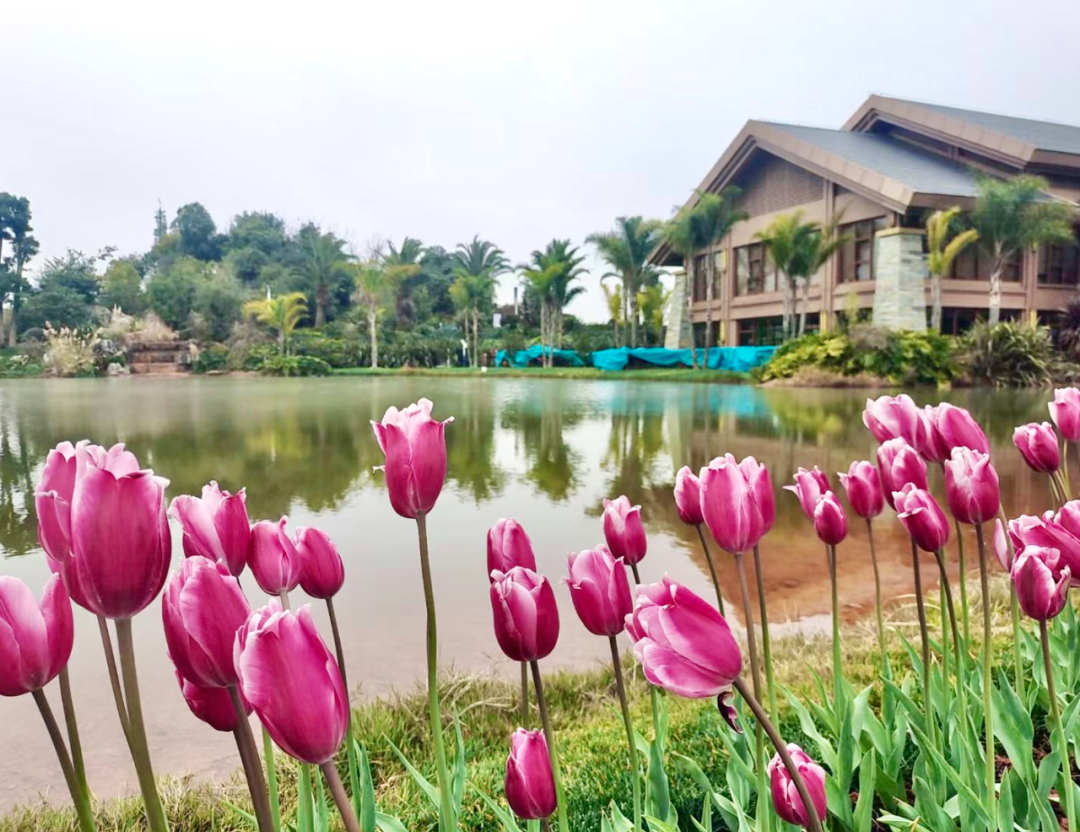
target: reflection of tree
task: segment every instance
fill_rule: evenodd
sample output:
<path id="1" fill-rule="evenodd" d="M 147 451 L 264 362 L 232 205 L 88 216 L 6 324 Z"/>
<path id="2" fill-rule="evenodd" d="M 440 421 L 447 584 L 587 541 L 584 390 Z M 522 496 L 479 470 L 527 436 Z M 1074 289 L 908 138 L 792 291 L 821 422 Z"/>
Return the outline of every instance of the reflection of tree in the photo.
<path id="1" fill-rule="evenodd" d="M 0 412 L 0 549 L 7 555 L 23 555 L 37 546 L 36 519 L 33 496 L 32 472 L 35 466 L 42 461 L 47 449 L 31 453 L 28 444 L 30 440 L 17 412 L 11 407 L 1 407 Z"/>
<path id="2" fill-rule="evenodd" d="M 497 495 L 503 487 L 504 473 L 495 463 L 495 415 L 491 395 L 469 395 L 463 398 L 454 414 L 454 421 L 447 432 L 448 478 L 472 496 L 477 505 Z"/>
<path id="3" fill-rule="evenodd" d="M 583 416 L 581 409 L 567 397 L 568 386 L 559 383 L 549 384 L 535 384 L 525 388 L 525 395 L 518 401 L 506 406 L 502 416 L 502 427 L 517 432 L 529 467 L 526 476 L 540 491 L 556 501 L 564 501 L 571 496 L 579 484 L 576 471 L 582 459 L 564 440 L 564 432 L 579 422 Z"/>
<path id="4" fill-rule="evenodd" d="M 663 431 L 664 417 L 663 412 L 641 412 L 635 408 L 611 413 L 611 428 L 608 447 L 603 463 L 605 468 L 614 471 L 614 477 L 607 490 L 611 496 L 625 494 L 634 502 L 638 501 L 640 492 L 651 484 L 654 465 L 658 455 L 665 447 Z"/>

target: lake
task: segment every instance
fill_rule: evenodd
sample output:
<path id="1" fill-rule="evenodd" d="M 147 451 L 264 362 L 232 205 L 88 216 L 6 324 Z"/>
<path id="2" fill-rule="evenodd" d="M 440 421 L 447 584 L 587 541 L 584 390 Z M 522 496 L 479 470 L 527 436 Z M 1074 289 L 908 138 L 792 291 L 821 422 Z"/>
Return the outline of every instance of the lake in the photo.
<path id="1" fill-rule="evenodd" d="M 871 458 L 877 445 L 860 422 L 866 391 L 802 390 L 620 380 L 591 382 L 542 379 L 379 377 L 289 380 L 221 378 L 176 379 L 36 380 L 0 382 L 0 571 L 21 577 L 38 593 L 49 573 L 37 541 L 32 492 L 48 450 L 64 439 L 127 444 L 142 463 L 172 481 L 167 496 L 198 492 L 210 478 L 233 490 L 246 485 L 251 520 L 289 516 L 290 525 L 318 525 L 335 540 L 345 560 L 347 580 L 337 600 L 350 678 L 360 698 L 411 690 L 424 675 L 424 617 L 414 525 L 391 512 L 378 466 L 383 461 L 368 421 L 426 395 L 434 401 L 437 418 L 456 417 L 448 429 L 448 483 L 429 521 L 443 669 L 512 674 L 493 637 L 485 565 L 485 530 L 503 515 L 517 518 L 532 536 L 540 569 L 553 580 L 560 603 L 563 635 L 547 665 L 585 668 L 604 660 L 609 646 L 578 623 L 560 577 L 566 573 L 566 553 L 601 542 L 602 499 L 623 493 L 642 505 L 650 549 L 641 566 L 644 580 L 657 580 L 665 573 L 709 598 L 712 592 L 695 533 L 679 522 L 671 494 L 675 470 L 685 463 L 696 469 L 725 451 L 767 462 L 778 490 L 799 466 L 821 465 L 839 489 L 835 474 L 856 458 Z M 135 620 L 134 629 L 151 750 L 157 772 L 222 777 L 240 767 L 232 737 L 215 732 L 189 715 L 166 652 L 157 602 Z M 827 632 L 830 594 L 823 550 L 791 494 L 779 492 L 777 526 L 762 544 L 764 582 L 774 629 Z M 137 787 L 115 713 L 95 621 L 77 607 L 72 677 L 92 789 L 104 797 Z M 1007 512 L 1039 512 L 1050 503 L 1045 477 L 1029 472 L 1010 443 L 1014 425 L 1047 418 L 1048 391 L 955 391 L 947 398 L 972 410 L 991 436 Z M 30 696 L 0 700 L 0 809 L 32 800 L 47 790 L 67 801 L 60 770 Z M 846 617 L 856 618 L 873 607 L 873 581 L 864 528 L 855 518 L 851 536 L 839 549 L 840 591 Z M 875 526 L 886 598 L 911 592 L 910 544 L 888 509 Z M 737 586 L 733 561 L 722 555 L 717 561 L 726 596 Z M 325 608 L 317 601 L 314 610 L 329 642 Z M 254 607 L 262 602 L 250 578 L 244 582 Z M 920 404 L 939 400 L 933 390 L 915 394 Z M 181 558 L 180 535 L 174 525 L 174 558 Z M 54 684 L 48 690 L 56 710 L 60 700 Z"/>

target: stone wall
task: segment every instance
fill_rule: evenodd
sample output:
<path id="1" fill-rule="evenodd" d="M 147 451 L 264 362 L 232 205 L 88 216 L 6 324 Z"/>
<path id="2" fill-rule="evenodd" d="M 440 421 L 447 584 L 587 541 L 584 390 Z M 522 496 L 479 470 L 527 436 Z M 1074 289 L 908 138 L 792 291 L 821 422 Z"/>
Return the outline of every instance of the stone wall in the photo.
<path id="1" fill-rule="evenodd" d="M 879 231 L 876 236 L 875 244 L 873 321 L 875 325 L 888 328 L 921 331 L 926 330 L 926 281 L 928 274 L 925 256 L 923 252 L 923 232 L 915 229 L 892 228 Z"/>

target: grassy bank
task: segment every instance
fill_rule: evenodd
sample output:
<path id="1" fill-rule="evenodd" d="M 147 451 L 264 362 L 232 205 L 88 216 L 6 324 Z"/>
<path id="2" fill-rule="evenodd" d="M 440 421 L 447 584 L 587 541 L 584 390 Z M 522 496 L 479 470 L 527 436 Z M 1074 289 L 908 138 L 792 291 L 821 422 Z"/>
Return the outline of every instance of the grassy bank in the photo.
<path id="1" fill-rule="evenodd" d="M 599 811 L 615 798 L 628 811 L 630 790 L 624 730 L 617 709 L 612 671 L 600 667 L 587 673 L 553 673 L 545 681 L 558 734 L 574 832 L 599 830 Z M 518 724 L 517 685 L 485 677 L 457 676 L 443 681 L 443 711 L 459 713 L 466 745 L 470 781 L 465 796 L 461 828 L 475 832 L 495 832 L 500 828 L 476 790 L 482 790 L 501 802 L 509 735 Z M 420 692 L 393 700 L 368 703 L 355 710 L 357 731 L 372 756 L 379 809 L 399 817 L 410 832 L 435 829 L 434 819 L 424 798 L 389 748 L 392 741 L 429 776 L 434 777 L 427 730 L 426 699 Z M 224 832 L 247 829 L 226 804 L 248 806 L 247 791 L 239 773 L 225 783 L 164 777 L 161 793 L 174 829 L 190 832 Z M 724 789 L 725 752 L 720 736 L 729 730 L 711 700 L 687 700 L 668 696 L 671 730 L 668 750 L 697 760 L 717 788 Z M 829 666 L 830 640 L 794 636 L 773 642 L 777 678 L 805 702 L 820 698 L 814 673 Z M 876 634 L 870 618 L 844 627 L 843 644 L 845 676 L 857 690 L 874 682 L 879 665 Z M 77 832 L 72 813 L 37 805 L 21 809 L 0 820 L 0 832 Z M 888 611 L 892 667 L 910 666 L 900 637 L 918 641 L 912 600 L 906 597 Z M 702 792 L 676 758 L 668 756 L 673 801 L 683 819 L 700 812 Z M 98 804 L 100 830 L 144 829 L 139 799 L 124 799 Z M 994 586 L 995 646 L 1001 654 L 1011 649 L 1006 580 L 999 577 Z M 632 673 L 630 688 L 635 725 L 645 736 L 652 736 L 649 697 L 637 667 Z M 789 742 L 806 742 L 790 709 L 781 715 L 781 732 Z M 289 807 L 295 783 L 295 770 L 281 757 Z M 934 604 L 937 592 L 928 593 L 933 632 L 941 632 Z M 192 719 L 191 730 L 210 730 Z M 978 598 L 977 582 L 970 587 L 972 599 Z"/>
<path id="2" fill-rule="evenodd" d="M 590 367 L 573 368 L 569 367 L 490 368 L 485 371 L 479 368 L 444 367 L 428 368 L 381 368 L 358 367 L 332 370 L 332 376 L 394 376 L 449 377 L 541 378 L 552 379 L 660 381 L 709 383 L 741 383 L 749 381 L 749 374 L 726 370 L 695 370 L 687 368 L 674 368 L 636 369 L 621 371 L 604 371 Z"/>

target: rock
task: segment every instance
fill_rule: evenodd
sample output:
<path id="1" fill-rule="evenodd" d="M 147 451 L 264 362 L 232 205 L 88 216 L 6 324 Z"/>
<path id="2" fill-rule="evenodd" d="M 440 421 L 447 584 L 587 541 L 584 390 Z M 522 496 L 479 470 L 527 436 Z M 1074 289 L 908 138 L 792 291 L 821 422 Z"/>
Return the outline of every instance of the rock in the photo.
<path id="1" fill-rule="evenodd" d="M 117 363 L 110 363 L 107 368 L 107 374 L 109 377 L 128 376 L 130 375 L 130 370 L 128 366 Z"/>

